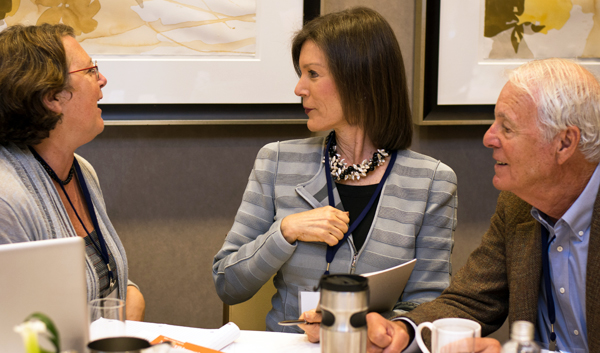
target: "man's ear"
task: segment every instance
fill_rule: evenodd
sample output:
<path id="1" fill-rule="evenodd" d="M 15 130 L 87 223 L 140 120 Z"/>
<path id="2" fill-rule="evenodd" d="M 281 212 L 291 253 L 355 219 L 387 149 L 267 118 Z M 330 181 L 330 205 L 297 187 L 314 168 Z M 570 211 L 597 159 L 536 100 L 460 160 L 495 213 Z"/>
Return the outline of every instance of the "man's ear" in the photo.
<path id="1" fill-rule="evenodd" d="M 55 113 L 60 114 L 62 113 L 62 107 L 59 96 L 60 93 L 49 93 L 51 94 L 47 94 L 43 99 L 43 102 L 46 107 Z"/>
<path id="2" fill-rule="evenodd" d="M 565 163 L 578 149 L 579 144 L 581 136 L 581 132 L 579 128 L 575 126 L 570 126 L 558 134 L 558 138 L 557 159 L 559 164 Z"/>

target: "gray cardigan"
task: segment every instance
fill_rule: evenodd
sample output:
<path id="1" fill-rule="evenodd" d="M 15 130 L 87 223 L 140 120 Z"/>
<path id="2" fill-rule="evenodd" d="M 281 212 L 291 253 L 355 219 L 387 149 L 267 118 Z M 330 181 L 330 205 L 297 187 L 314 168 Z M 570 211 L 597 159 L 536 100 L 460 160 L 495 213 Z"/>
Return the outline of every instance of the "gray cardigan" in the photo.
<path id="1" fill-rule="evenodd" d="M 280 223 L 284 216 L 328 205 L 325 173 L 322 161 L 325 142 L 323 136 L 306 139 L 272 143 L 265 146 L 259 152 L 233 226 L 226 238 L 223 246 L 213 259 L 213 277 L 218 295 L 226 304 L 236 304 L 249 299 L 275 274 L 274 282 L 277 292 L 272 299 L 272 308 L 267 317 L 267 329 L 273 331 L 302 332 L 296 327 L 281 327 L 276 322 L 299 317 L 298 296 L 299 291 L 312 291 L 326 267 L 325 255 L 326 243 L 302 242 L 288 243 L 281 234 Z M 360 274 L 389 268 L 416 258 L 416 266 L 407 284 L 398 307 L 409 308 L 435 298 L 449 285 L 451 269 L 450 257 L 453 244 L 453 234 L 456 224 L 456 175 L 450 168 L 437 160 L 408 150 L 401 150 L 383 189 L 373 222 L 365 243 L 357 255 L 355 273 Z M 350 236 L 348 241 L 339 250 L 330 268 L 331 273 L 350 273 L 355 250 Z M 335 205 L 343 210 L 338 192 L 334 189 Z"/>
<path id="2" fill-rule="evenodd" d="M 59 195 L 49 176 L 27 148 L 22 149 L 14 145 L 0 146 L 0 244 L 59 238 L 73 237 L 77 236 Z M 128 280 L 128 271 L 126 255 L 118 236 L 108 217 L 100 186 L 95 172 L 91 165 L 82 157 L 75 155 L 79 163 L 90 192 L 91 197 L 95 207 L 99 225 L 117 265 L 117 272 L 119 280 L 119 297 L 125 300 Z M 86 269 L 88 292 L 88 301 L 97 298 L 99 294 L 98 285 L 99 281 L 93 264 L 86 255 Z"/>

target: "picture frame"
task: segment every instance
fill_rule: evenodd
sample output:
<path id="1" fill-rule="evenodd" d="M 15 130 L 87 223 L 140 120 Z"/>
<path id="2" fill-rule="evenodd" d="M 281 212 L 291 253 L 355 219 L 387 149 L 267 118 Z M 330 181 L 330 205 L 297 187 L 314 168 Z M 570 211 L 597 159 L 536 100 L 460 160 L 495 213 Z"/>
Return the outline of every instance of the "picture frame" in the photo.
<path id="1" fill-rule="evenodd" d="M 140 85 L 160 94 L 171 85 L 188 84 L 176 93 L 169 93 L 169 97 L 151 101 L 116 103 L 109 100 L 100 104 L 106 125 L 195 125 L 236 124 L 305 124 L 307 118 L 297 96 L 293 92 L 297 79 L 291 60 L 290 43 L 293 33 L 302 27 L 303 15 L 318 16 L 321 2 L 296 0 L 289 1 L 259 0 L 257 4 L 257 58 L 243 58 L 231 57 L 223 59 L 207 69 L 213 78 L 226 77 L 215 84 L 209 82 L 205 83 L 206 89 L 201 99 L 182 99 L 172 98 L 193 89 L 190 85 L 199 84 L 184 73 L 194 71 L 193 65 L 207 64 L 207 59 L 170 61 L 150 60 L 144 63 L 149 67 L 139 67 L 139 62 L 130 63 L 115 77 L 127 77 L 136 72 L 152 72 L 157 69 L 167 73 L 175 67 L 179 74 L 167 79 L 166 83 L 157 85 L 150 82 Z M 109 82 L 116 87 L 130 91 L 138 89 L 139 82 L 128 86 L 123 82 Z M 106 64 L 123 65 L 123 61 L 98 60 L 102 73 Z M 107 98 L 111 94 L 109 85 L 103 89 Z M 249 77 L 238 77 L 243 73 L 248 73 Z M 107 72 L 119 72 L 108 67 Z M 219 74 L 225 72 L 225 76 Z"/>
<path id="2" fill-rule="evenodd" d="M 170 125 L 193 124 L 287 124 L 306 123 L 307 118 L 301 104 L 301 98 L 293 93 L 298 79 L 291 60 L 291 40 L 295 32 L 302 28 L 303 23 L 319 15 L 321 11 L 321 0 L 257 0 L 255 13 L 256 25 L 255 54 L 193 55 L 189 56 L 181 55 L 177 56 L 154 54 L 113 55 L 100 53 L 90 49 L 89 53 L 109 82 L 103 89 L 103 99 L 99 103 L 106 125 Z M 61 13 L 54 4 L 47 10 L 41 8 L 39 14 L 50 19 Z M 25 12 L 21 17 L 24 25 L 33 24 L 37 19 L 35 12 Z M 174 13 L 181 12 L 183 4 L 173 6 Z M 0 30 L 6 27 L 6 22 L 0 20 Z M 228 28 L 235 28 L 236 23 L 234 18 Z M 85 25 L 95 22 L 93 16 Z M 105 10 L 101 18 L 108 16 Z M 143 3 L 138 0 L 141 8 Z"/>
<path id="3" fill-rule="evenodd" d="M 297 78 L 291 62 L 290 47 L 290 40 L 294 32 L 302 27 L 303 0 L 258 0 L 256 4 L 256 55 L 204 55 L 182 56 L 146 55 L 101 55 L 89 54 L 97 61 L 102 73 L 109 79 L 109 83 L 103 90 L 103 103 L 110 104 L 241 104 L 300 103 L 300 98 L 294 95 L 292 87 L 295 85 Z"/>
<path id="4" fill-rule="evenodd" d="M 441 0 L 416 0 L 415 7 L 415 41 L 414 64 L 413 97 L 413 122 L 417 125 L 490 125 L 493 121 L 494 104 L 438 104 L 440 49 Z"/>
<path id="5" fill-rule="evenodd" d="M 305 124 L 308 119 L 299 98 L 297 103 L 231 103 L 219 104 L 213 103 L 191 104 L 99 104 L 103 111 L 102 115 L 106 125 L 120 126 L 125 125 L 238 125 Z M 303 0 L 303 24 L 320 15 L 322 10 L 321 0 Z M 292 93 L 297 81 L 291 61 L 291 54 L 285 54 L 290 55 L 289 60 L 290 69 L 294 76 L 293 84 L 285 89 Z"/>
<path id="6" fill-rule="evenodd" d="M 305 124 L 308 119 L 298 97 L 298 103 L 263 103 L 257 104 L 253 103 L 219 104 L 212 103 L 200 104 L 101 104 L 105 125 L 243 125 L 296 124 Z M 321 14 L 322 8 L 321 0 L 303 0 L 303 24 Z M 295 78 L 292 86 L 285 88 L 292 92 L 295 86 L 297 78 L 293 69 L 290 54 L 285 55 L 290 55 L 289 60 L 290 69 Z"/>
<path id="7" fill-rule="evenodd" d="M 487 125 L 493 122 L 493 113 L 496 100 L 502 88 L 508 80 L 508 72 L 532 59 L 488 59 L 487 54 L 491 48 L 492 42 L 482 38 L 484 28 L 485 0 L 416 0 L 415 40 L 415 71 L 413 89 L 413 118 L 416 125 Z M 573 41 L 562 51 L 552 43 L 537 41 L 537 50 L 559 56 L 574 60 L 600 78 L 600 60 L 596 57 L 569 57 L 574 42 L 582 43 L 580 37 L 577 41 Z M 536 42 L 526 41 L 530 45 Z"/>

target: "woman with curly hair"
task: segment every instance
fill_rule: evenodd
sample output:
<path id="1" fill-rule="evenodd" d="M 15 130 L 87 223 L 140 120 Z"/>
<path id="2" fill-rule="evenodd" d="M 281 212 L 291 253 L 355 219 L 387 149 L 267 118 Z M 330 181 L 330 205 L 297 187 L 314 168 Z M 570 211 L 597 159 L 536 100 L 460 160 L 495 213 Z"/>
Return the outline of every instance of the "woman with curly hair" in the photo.
<path id="1" fill-rule="evenodd" d="M 105 297 L 117 297 L 126 300 L 126 317 L 131 320 L 143 320 L 145 303 L 140 290 L 129 280 L 126 255 L 118 236 L 108 217 L 97 176 L 91 165 L 74 151 L 90 141 L 103 131 L 104 125 L 97 102 L 102 98 L 102 88 L 108 83 L 93 61 L 75 39 L 73 29 L 63 24 L 52 25 L 44 24 L 39 26 L 11 26 L 0 33 L 0 181 L 0 244 L 79 236 L 85 239 L 88 300 Z"/>

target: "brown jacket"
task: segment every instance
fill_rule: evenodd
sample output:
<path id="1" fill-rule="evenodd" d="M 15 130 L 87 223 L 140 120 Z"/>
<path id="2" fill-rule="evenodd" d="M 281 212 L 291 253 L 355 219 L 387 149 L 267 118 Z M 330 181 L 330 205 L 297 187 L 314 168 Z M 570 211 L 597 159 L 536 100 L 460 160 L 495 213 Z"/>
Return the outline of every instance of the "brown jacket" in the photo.
<path id="1" fill-rule="evenodd" d="M 480 245 L 470 256 L 465 266 L 454 276 L 449 287 L 434 301 L 423 304 L 405 316 L 417 323 L 448 317 L 462 317 L 478 321 L 482 326 L 482 335 L 486 336 L 500 328 L 507 316 L 511 324 L 517 320 L 526 320 L 536 324 L 537 318 L 537 305 L 542 275 L 540 225 L 530 214 L 531 206 L 510 192 L 502 192 L 499 197 L 496 210 L 491 220 L 490 228 L 483 237 Z M 591 226 L 586 277 L 586 315 L 589 352 L 600 352 L 600 197 L 596 197 Z"/>

